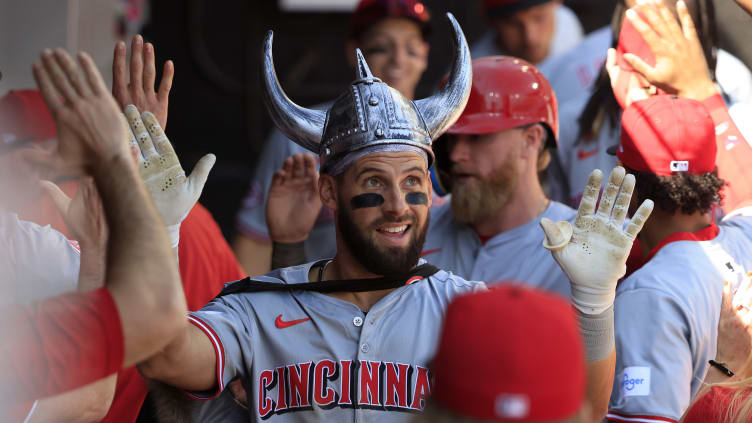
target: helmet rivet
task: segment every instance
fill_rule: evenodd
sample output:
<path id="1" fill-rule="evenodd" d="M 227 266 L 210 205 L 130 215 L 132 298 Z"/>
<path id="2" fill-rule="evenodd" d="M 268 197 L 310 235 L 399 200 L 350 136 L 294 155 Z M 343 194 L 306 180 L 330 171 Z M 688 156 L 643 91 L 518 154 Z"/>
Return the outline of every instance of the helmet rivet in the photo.
<path id="1" fill-rule="evenodd" d="M 375 135 L 380 138 L 384 136 L 384 132 L 382 128 L 381 127 L 377 127 L 375 130 Z"/>
<path id="2" fill-rule="evenodd" d="M 377 106 L 379 103 L 379 101 L 377 97 L 375 96 L 371 96 L 369 99 L 369 105 L 373 106 Z"/>

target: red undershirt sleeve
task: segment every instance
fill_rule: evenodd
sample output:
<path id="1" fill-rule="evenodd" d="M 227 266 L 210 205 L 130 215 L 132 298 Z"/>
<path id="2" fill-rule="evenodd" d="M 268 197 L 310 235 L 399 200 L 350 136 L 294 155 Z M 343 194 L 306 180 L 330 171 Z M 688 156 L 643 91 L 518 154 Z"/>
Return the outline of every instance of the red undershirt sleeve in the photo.
<path id="1" fill-rule="evenodd" d="M 124 356 L 124 339 L 117 307 L 107 287 L 84 293 L 71 293 L 55 297 L 26 306 L 13 305 L 0 310 L 0 403 L 32 400 L 62 393 L 88 384 L 118 371 L 122 367 Z"/>

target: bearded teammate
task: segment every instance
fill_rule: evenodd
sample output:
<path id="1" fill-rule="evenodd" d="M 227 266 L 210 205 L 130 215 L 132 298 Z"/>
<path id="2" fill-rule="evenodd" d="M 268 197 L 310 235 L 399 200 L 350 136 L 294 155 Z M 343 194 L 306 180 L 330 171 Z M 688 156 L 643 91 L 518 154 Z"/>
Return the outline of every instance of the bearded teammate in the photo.
<path id="1" fill-rule="evenodd" d="M 267 37 L 265 57 L 265 97 L 271 116 L 283 132 L 320 155 L 323 170 L 318 187 L 322 202 L 336 213 L 338 248 L 336 258 L 275 271 L 257 281 L 246 280 L 228 285 L 216 300 L 188 318 L 192 324 L 162 352 L 140 366 L 145 375 L 188 390 L 196 397 L 209 398 L 218 394 L 232 379 L 240 378 L 248 390 L 250 411 L 255 419 L 333 421 L 407 421 L 411 415 L 398 412 L 422 410 L 431 387 L 427 364 L 438 335 L 443 310 L 450 299 L 459 293 L 484 288 L 481 282 L 469 282 L 418 261 L 427 224 L 431 189 L 428 168 L 434 159 L 430 141 L 454 122 L 467 100 L 471 83 L 470 59 L 464 36 L 451 16 L 458 53 L 447 85 L 434 96 L 411 103 L 372 75 L 362 56 L 358 54 L 358 78 L 326 113 L 299 107 L 287 98 L 276 80 L 271 57 L 271 35 Z M 621 229 L 622 212 L 631 195 L 632 179 L 617 168 L 610 178 L 615 188 L 601 204 L 617 205 L 594 214 L 595 197 L 588 195 L 574 228 L 565 222 L 544 221 L 547 245 L 574 280 L 574 298 L 589 345 L 613 351 L 611 325 L 593 328 L 591 316 L 610 308 L 616 281 L 623 272 L 628 247 L 650 209 L 649 203 L 642 207 L 624 233 Z M 613 357 L 589 363 L 592 377 L 610 383 Z M 596 171 L 588 193 L 596 193 L 602 175 Z M 602 267 L 600 273 L 582 271 L 595 260 Z M 586 257 L 583 246 L 592 247 Z M 608 242 L 605 231 L 613 235 Z"/>
<path id="2" fill-rule="evenodd" d="M 549 148 L 555 148 L 558 135 L 558 122 L 556 97 L 544 76 L 532 65 L 520 59 L 503 56 L 493 56 L 473 60 L 473 84 L 468 104 L 459 119 L 435 145 L 437 161 L 434 171 L 436 191 L 440 193 L 452 192 L 450 203 L 434 208 L 430 227 L 422 256 L 433 264 L 469 279 L 496 282 L 504 280 L 518 280 L 566 296 L 570 295 L 569 280 L 549 254 L 540 248 L 539 222 L 544 217 L 553 220 L 573 220 L 576 214 L 573 209 L 546 198 L 538 177 L 539 172 L 545 169 L 550 159 Z"/>

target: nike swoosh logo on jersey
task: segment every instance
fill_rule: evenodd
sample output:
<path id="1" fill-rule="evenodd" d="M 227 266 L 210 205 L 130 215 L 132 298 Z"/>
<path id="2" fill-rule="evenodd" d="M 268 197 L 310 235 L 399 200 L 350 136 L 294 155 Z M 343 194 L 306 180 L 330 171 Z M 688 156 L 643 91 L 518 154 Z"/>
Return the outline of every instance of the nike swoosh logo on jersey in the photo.
<path id="1" fill-rule="evenodd" d="M 302 323 L 311 320 L 311 318 L 304 318 L 290 321 L 286 321 L 282 320 L 282 314 L 281 314 L 276 318 L 275 322 L 275 326 L 280 329 L 282 329 Z"/>
<path id="2" fill-rule="evenodd" d="M 426 255 L 434 253 L 439 252 L 443 249 L 439 248 L 437 249 L 433 249 L 424 251 L 421 253 L 421 257 L 426 256 Z"/>
<path id="3" fill-rule="evenodd" d="M 598 153 L 599 149 L 597 146 L 596 148 L 586 151 L 581 148 L 578 149 L 577 156 L 579 160 L 583 160 L 593 156 Z"/>

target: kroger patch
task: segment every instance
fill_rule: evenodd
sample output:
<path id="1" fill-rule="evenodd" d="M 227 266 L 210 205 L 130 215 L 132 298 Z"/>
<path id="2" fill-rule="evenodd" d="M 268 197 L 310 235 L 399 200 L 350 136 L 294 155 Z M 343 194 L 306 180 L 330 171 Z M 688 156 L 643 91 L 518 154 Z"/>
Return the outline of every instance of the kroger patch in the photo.
<path id="1" fill-rule="evenodd" d="M 627 396 L 645 396 L 650 395 L 650 383 L 651 367 L 635 366 L 624 368 L 622 384 L 624 395 Z"/>

